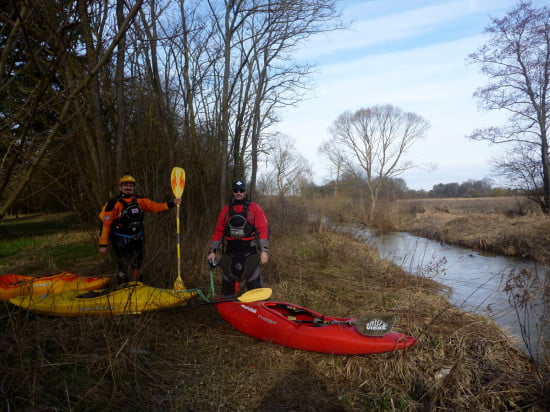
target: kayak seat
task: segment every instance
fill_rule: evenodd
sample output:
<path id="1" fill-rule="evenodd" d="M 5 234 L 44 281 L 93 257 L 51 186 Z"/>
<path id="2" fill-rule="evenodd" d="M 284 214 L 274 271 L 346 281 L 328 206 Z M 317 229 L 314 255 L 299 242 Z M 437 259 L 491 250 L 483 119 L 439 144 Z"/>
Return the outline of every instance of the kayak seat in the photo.
<path id="1" fill-rule="evenodd" d="M 309 311 L 305 309 L 301 308 L 297 308 L 293 306 L 281 303 L 279 303 L 274 306 L 279 309 L 283 309 L 290 315 L 297 315 L 302 314 L 314 317 L 316 317 L 316 315 Z"/>
<path id="2" fill-rule="evenodd" d="M 284 316 L 296 323 L 301 324 L 311 324 L 315 327 L 326 326 L 324 316 L 320 317 L 308 310 L 303 308 L 297 308 L 293 306 L 282 303 L 278 303 L 274 305 L 277 309 L 282 309 L 287 313 L 283 313 Z M 305 315 L 308 319 L 299 319 L 296 317 L 300 315 Z"/>

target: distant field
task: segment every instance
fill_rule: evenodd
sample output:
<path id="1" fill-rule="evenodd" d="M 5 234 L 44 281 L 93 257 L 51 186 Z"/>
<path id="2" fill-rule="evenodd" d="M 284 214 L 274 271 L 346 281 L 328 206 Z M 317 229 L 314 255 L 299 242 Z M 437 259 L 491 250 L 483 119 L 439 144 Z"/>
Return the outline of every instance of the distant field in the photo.
<path id="1" fill-rule="evenodd" d="M 536 214 L 540 213 L 539 207 L 533 202 L 523 197 L 487 197 L 485 198 L 453 198 L 431 199 L 405 199 L 396 201 L 398 208 L 401 212 L 418 213 L 423 213 L 427 211 L 433 211 L 456 214 L 477 213 L 487 214 L 494 213 L 500 213 L 512 215 L 517 215 Z"/>

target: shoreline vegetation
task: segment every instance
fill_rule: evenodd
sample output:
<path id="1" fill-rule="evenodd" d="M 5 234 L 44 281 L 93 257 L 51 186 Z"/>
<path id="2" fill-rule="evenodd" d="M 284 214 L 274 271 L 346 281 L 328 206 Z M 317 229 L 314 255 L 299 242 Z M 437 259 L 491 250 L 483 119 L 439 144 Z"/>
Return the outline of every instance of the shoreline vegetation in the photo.
<path id="1" fill-rule="evenodd" d="M 308 218 L 308 212 L 316 206 L 273 199 L 265 204 L 273 230 L 269 264 L 264 269 L 266 286 L 273 288 L 272 300 L 292 302 L 333 316 L 357 316 L 369 312 L 391 312 L 397 315 L 395 330 L 420 338 L 420 343 L 408 351 L 368 356 L 333 356 L 300 351 L 261 342 L 237 332 L 219 318 L 211 305 L 173 311 L 109 318 L 56 318 L 34 315 L 7 304 L 0 304 L 0 344 L 5 350 L 0 357 L 0 366 L 4 373 L 0 393 L 0 404 L 9 410 L 97 410 L 116 409 L 209 411 L 219 409 L 235 411 L 316 410 L 368 411 L 405 410 L 546 410 L 550 402 L 550 391 L 547 367 L 537 367 L 498 326 L 486 317 L 464 312 L 449 303 L 444 288 L 428 276 L 412 276 L 388 261 L 378 259 L 376 252 L 367 246 Z M 59 230 L 34 237 L 6 236 L 14 232 L 16 223 L 0 223 L 0 240 L 14 251 L 0 258 L 0 273 L 42 274 L 69 269 L 84 274 L 109 273 L 111 266 L 88 249 L 95 239 L 90 230 Z M 145 282 L 157 287 L 170 287 L 175 277 L 171 232 L 160 218 L 150 227 L 148 246 L 159 244 L 158 250 L 151 250 L 146 261 Z M 185 249 L 183 277 L 187 287 L 205 287 L 209 278 L 204 263 L 208 243 L 185 239 L 183 245 L 203 244 L 194 251 Z M 13 243 L 29 241 L 18 249 Z M 220 274 L 214 273 L 217 291 Z M 342 209 L 338 207 L 332 213 L 340 213 Z"/>
<path id="2" fill-rule="evenodd" d="M 451 244 L 506 255 L 532 259 L 545 265 L 550 264 L 550 217 L 543 215 L 535 206 L 524 198 L 508 198 L 448 199 L 436 199 L 420 201 L 404 200 L 396 202 L 398 211 L 406 218 L 400 220 L 395 229 L 399 231 L 405 231 L 416 235 Z"/>
<path id="3" fill-rule="evenodd" d="M 322 214 L 337 222 L 352 224 L 359 223 L 377 233 L 388 232 L 405 232 L 450 244 L 503 255 L 532 259 L 544 265 L 550 265 L 550 217 L 543 215 L 534 203 L 522 197 L 488 197 L 482 198 L 407 199 L 390 202 L 381 202 L 376 213 L 369 223 L 364 210 L 353 201 L 337 199 L 333 201 L 333 205 L 327 207 L 317 202 Z"/>

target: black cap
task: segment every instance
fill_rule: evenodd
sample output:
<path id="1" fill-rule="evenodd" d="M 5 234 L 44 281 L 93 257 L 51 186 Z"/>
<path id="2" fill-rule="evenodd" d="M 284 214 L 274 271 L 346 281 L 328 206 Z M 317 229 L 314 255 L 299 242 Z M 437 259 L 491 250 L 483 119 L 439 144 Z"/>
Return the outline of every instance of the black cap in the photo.
<path id="1" fill-rule="evenodd" d="M 245 191 L 247 190 L 247 186 L 245 181 L 241 179 L 236 179 L 232 184 L 232 190 L 240 189 Z"/>

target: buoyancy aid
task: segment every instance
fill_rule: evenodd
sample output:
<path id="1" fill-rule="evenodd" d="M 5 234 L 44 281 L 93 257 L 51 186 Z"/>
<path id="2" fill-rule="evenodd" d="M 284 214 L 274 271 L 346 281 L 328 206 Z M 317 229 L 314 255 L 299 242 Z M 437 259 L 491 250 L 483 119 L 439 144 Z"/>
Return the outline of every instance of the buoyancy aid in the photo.
<path id="1" fill-rule="evenodd" d="M 130 202 L 128 202 L 122 198 L 117 199 L 123 206 L 122 212 L 121 212 L 119 217 L 113 221 L 112 229 L 114 234 L 129 236 L 138 236 L 142 234 L 143 230 L 144 213 L 137 201 L 137 197 L 134 196 Z"/>
<path id="2" fill-rule="evenodd" d="M 237 212 L 234 208 L 235 205 L 232 203 L 229 205 L 227 222 L 225 229 L 225 236 L 233 238 L 248 238 L 255 237 L 256 233 L 256 229 L 253 224 L 249 221 L 248 216 L 248 210 L 250 202 L 246 201 L 243 205 L 241 212 Z"/>

